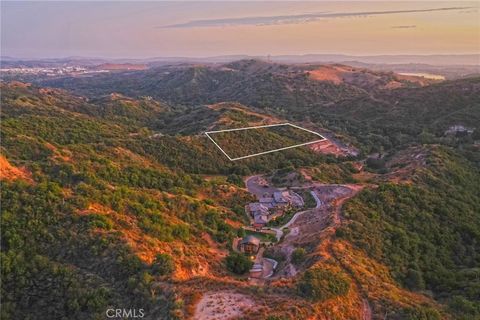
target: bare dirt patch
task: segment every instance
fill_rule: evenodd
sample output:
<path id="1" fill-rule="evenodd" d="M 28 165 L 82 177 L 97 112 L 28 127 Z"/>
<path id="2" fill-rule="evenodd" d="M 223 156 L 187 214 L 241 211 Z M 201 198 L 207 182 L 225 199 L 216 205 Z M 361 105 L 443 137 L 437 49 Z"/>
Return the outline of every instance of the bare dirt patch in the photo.
<path id="1" fill-rule="evenodd" d="M 208 292 L 201 298 L 196 307 L 193 319 L 198 320 L 218 320 L 231 319 L 240 317 L 248 310 L 255 308 L 255 301 L 246 295 L 230 291 L 220 291 L 218 292 Z"/>
<path id="2" fill-rule="evenodd" d="M 342 73 L 343 72 L 335 68 L 328 66 L 322 66 L 315 70 L 311 71 L 309 71 L 309 75 L 312 80 L 321 81 L 330 81 L 334 83 L 335 84 L 339 84 L 343 82 Z"/>
<path id="3" fill-rule="evenodd" d="M 332 154 L 336 156 L 341 156 L 346 155 L 346 152 L 344 151 L 336 145 L 334 144 L 329 140 L 324 140 L 308 146 L 312 151 L 319 153 L 328 154 Z"/>

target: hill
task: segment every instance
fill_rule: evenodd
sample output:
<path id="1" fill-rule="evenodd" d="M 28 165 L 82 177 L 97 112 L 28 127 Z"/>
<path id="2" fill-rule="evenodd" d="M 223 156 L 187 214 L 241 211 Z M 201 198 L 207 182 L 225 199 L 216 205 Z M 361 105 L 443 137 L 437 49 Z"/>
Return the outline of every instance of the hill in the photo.
<path id="1" fill-rule="evenodd" d="M 172 170 L 148 155 L 135 153 L 127 146 L 144 124 L 136 126 L 130 114 L 123 115 L 125 110 L 115 108 L 117 102 L 129 110 L 144 107 L 152 112 L 161 112 L 157 104 L 116 97 L 105 101 L 100 108 L 85 99 L 56 90 L 52 91 L 16 83 L 2 86 L 2 156 L 2 215 L 2 318 L 56 318 L 67 314 L 80 320 L 103 316 L 107 306 L 122 305 L 147 309 L 152 317 L 168 318 L 175 305 L 175 289 L 170 282 L 174 279 L 187 279 L 200 275 L 221 275 L 226 271 L 221 267 L 222 247 L 234 233 L 234 229 L 224 221 L 243 221 L 243 203 L 249 196 L 223 179 L 205 180 L 199 176 L 186 174 L 180 169 Z M 116 121 L 122 116 L 132 121 Z"/>
<path id="2" fill-rule="evenodd" d="M 168 66 L 151 69 L 143 72 L 129 73 L 118 75 L 105 74 L 94 77 L 93 81 L 98 80 L 97 85 L 91 86 L 92 79 L 83 77 L 53 79 L 44 81 L 43 84 L 51 86 L 59 86 L 70 89 L 82 94 L 91 95 L 108 94 L 112 87 L 124 94 L 131 96 L 148 95 L 166 100 L 171 103 L 189 104 L 208 103 L 227 101 L 237 101 L 247 105 L 282 108 L 300 108 L 306 104 L 320 105 L 348 98 L 357 98 L 365 94 L 364 89 L 373 89 L 393 86 L 418 85 L 420 78 L 408 81 L 390 72 L 373 72 L 369 70 L 338 65 L 330 66 L 306 65 L 287 65 L 263 62 L 258 60 L 241 60 L 218 66 L 214 65 L 192 65 Z M 329 78 L 318 78 L 319 71 L 324 69 L 342 75 L 342 81 Z M 126 85 L 127 78 L 131 85 Z"/>
<path id="3" fill-rule="evenodd" d="M 479 78 L 428 84 L 395 79 L 395 75 L 337 65 L 323 66 L 292 66 L 249 61 L 241 61 L 218 66 L 174 66 L 89 77 L 53 79 L 47 83 L 63 88 L 48 88 L 19 82 L 1 83 L 1 109 L 2 259 L 2 318 L 59 318 L 67 315 L 80 319 L 103 318 L 106 307 L 122 305 L 146 309 L 149 318 L 184 319 L 194 316 L 197 306 L 217 306 L 210 301 L 240 301 L 250 307 L 242 316 L 249 319 L 307 319 L 311 318 L 380 319 L 387 314 L 390 319 L 473 319 L 478 316 L 478 262 L 479 252 L 478 163 Z M 245 232 L 241 227 L 249 224 L 244 205 L 256 200 L 246 191 L 243 179 L 254 174 L 272 176 L 272 182 L 298 191 L 314 208 L 316 202 L 310 192 L 315 190 L 322 199 L 321 207 L 306 211 L 280 232 L 285 236 L 265 253 L 280 262 L 274 277 L 255 284 L 227 270 L 233 239 Z M 298 148 L 232 163 L 203 135 L 203 131 L 276 123 L 285 121 L 320 130 L 339 148 L 354 144 L 364 152 L 358 156 L 332 157 L 307 148 Z M 283 140 L 279 133 L 261 133 L 249 140 L 261 143 Z M 245 142 L 229 146 L 237 153 L 247 151 Z M 465 125 L 469 130 L 446 133 L 453 125 Z M 399 88 L 386 85 L 398 80 Z M 278 220 L 291 218 L 294 211 Z"/>

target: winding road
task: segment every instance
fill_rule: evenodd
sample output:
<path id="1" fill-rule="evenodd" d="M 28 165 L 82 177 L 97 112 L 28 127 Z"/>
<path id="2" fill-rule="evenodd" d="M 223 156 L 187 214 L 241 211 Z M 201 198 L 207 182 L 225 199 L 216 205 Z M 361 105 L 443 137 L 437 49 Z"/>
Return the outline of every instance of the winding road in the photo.
<path id="1" fill-rule="evenodd" d="M 321 200 L 315 190 L 309 190 L 316 202 L 316 207 L 298 212 L 283 226 L 276 228 L 270 228 L 275 234 L 278 244 L 284 235 L 283 229 L 288 228 L 295 223 L 298 218 L 304 214 L 321 208 L 327 203 L 334 203 L 332 227 L 328 232 L 334 233 L 335 229 L 342 223 L 341 216 L 341 209 L 344 202 L 357 194 L 363 187 L 358 185 L 327 184 L 319 183 L 310 183 L 296 189 L 318 188 L 323 188 L 323 191 L 319 191 L 322 198 Z M 245 183 L 249 192 L 259 197 L 266 193 L 272 193 L 275 191 L 282 190 L 270 186 L 266 187 L 258 184 L 261 175 L 248 177 L 245 181 Z M 362 296 L 362 306 L 361 308 L 362 320 L 372 320 L 372 310 L 366 293 L 358 281 L 354 278 Z M 334 192 L 326 195 L 324 190 L 332 187 L 339 187 L 348 189 L 348 192 Z M 337 260 L 342 268 L 349 272 L 348 268 L 342 265 L 341 261 L 335 255 L 330 244 L 327 249 L 333 257 Z M 298 237 L 301 228 L 295 227 L 297 233 L 294 235 Z M 269 259 L 271 263 L 275 262 L 275 268 L 278 263 L 274 260 Z M 272 277 L 273 273 L 267 276 Z M 322 201 L 323 198 L 326 202 Z"/>
<path id="2" fill-rule="evenodd" d="M 271 228 L 271 230 L 275 231 L 276 235 L 277 242 L 279 242 L 281 239 L 284 233 L 282 229 L 287 228 L 288 228 L 296 221 L 298 217 L 307 212 L 314 209 L 309 209 L 299 212 L 298 212 L 284 225 L 278 228 Z M 310 191 L 311 194 L 314 198 L 316 202 L 316 206 L 315 209 L 316 209 L 320 208 L 323 203 L 318 197 L 314 191 Z"/>

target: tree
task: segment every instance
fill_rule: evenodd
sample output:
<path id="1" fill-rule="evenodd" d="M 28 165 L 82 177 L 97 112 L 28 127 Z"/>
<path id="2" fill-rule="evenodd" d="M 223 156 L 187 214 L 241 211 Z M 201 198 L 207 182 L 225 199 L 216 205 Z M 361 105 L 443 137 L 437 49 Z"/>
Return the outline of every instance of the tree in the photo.
<path id="1" fill-rule="evenodd" d="M 227 178 L 227 182 L 234 184 L 238 186 L 243 186 L 244 184 L 243 180 L 242 179 L 239 175 L 235 174 L 229 174 Z"/>
<path id="2" fill-rule="evenodd" d="M 226 259 L 226 265 L 228 269 L 229 270 L 234 273 L 239 274 L 243 274 L 249 271 L 252 267 L 253 263 L 248 257 L 242 254 L 236 252 L 232 252 Z"/>
<path id="3" fill-rule="evenodd" d="M 408 288 L 412 290 L 421 290 L 425 289 L 425 282 L 421 271 L 414 269 L 409 269 L 407 272 L 406 278 L 405 279 L 405 283 Z"/>
<path id="4" fill-rule="evenodd" d="M 293 263 L 297 265 L 301 263 L 305 260 L 306 250 L 303 248 L 296 248 L 292 253 L 291 259 Z"/>

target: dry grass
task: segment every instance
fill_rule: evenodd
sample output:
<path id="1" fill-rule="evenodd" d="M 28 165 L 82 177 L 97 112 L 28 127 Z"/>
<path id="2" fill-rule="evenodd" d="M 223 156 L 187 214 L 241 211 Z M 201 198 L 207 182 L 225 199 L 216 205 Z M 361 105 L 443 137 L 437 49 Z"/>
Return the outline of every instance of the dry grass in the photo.
<path id="1" fill-rule="evenodd" d="M 0 179 L 9 181 L 13 181 L 18 179 L 22 179 L 29 182 L 32 182 L 31 173 L 25 168 L 19 168 L 14 166 L 2 155 L 0 155 Z"/>
<path id="2" fill-rule="evenodd" d="M 98 214 L 107 216 L 113 224 L 113 230 L 105 230 L 99 229 L 95 232 L 119 232 L 126 243 L 139 258 L 147 264 L 152 264 L 157 254 L 166 253 L 171 255 L 175 263 L 175 271 L 173 275 L 173 279 L 186 281 L 194 277 L 199 277 L 211 276 L 218 273 L 222 258 L 226 256 L 226 251 L 219 248 L 217 244 L 206 234 L 199 239 L 193 239 L 188 246 L 184 243 L 180 241 L 165 242 L 147 234 L 143 230 L 138 227 L 136 218 L 126 214 L 117 212 L 98 203 L 91 203 L 86 210 L 77 212 L 81 215 Z"/>
<path id="3" fill-rule="evenodd" d="M 322 66 L 315 70 L 311 71 L 309 71 L 309 75 L 312 80 L 321 81 L 329 81 L 334 83 L 335 84 L 339 84 L 343 82 L 342 71 L 332 66 Z"/>

